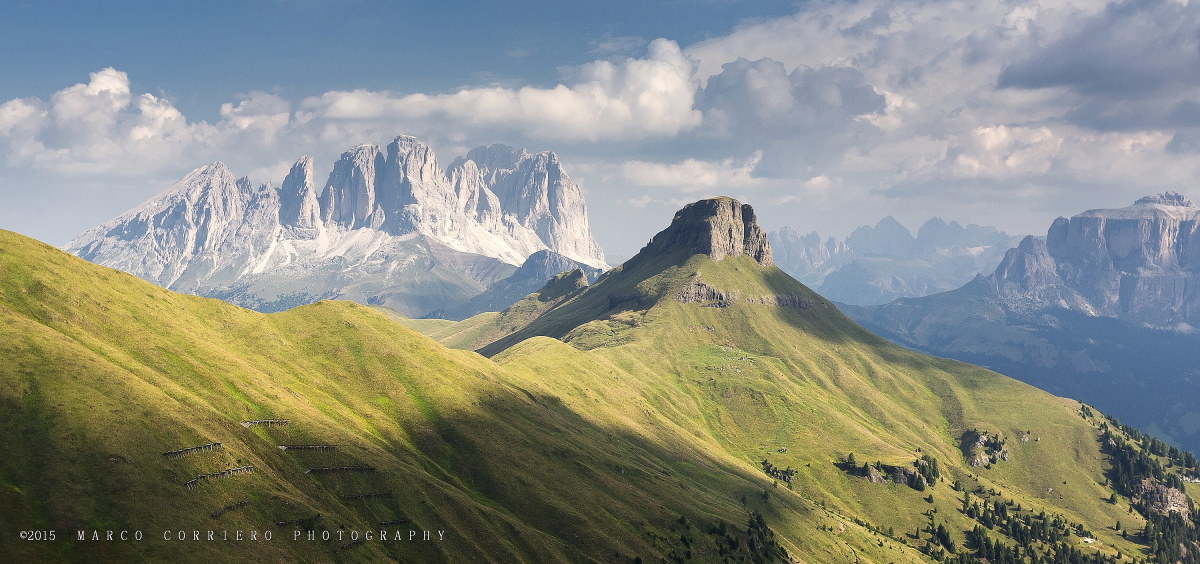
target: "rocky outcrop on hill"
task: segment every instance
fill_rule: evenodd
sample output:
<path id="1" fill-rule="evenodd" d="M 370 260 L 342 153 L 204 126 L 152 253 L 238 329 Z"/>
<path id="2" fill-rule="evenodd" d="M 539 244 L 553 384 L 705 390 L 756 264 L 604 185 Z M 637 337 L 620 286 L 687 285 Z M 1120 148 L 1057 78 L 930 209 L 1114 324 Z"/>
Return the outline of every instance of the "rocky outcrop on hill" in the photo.
<path id="1" fill-rule="evenodd" d="M 719 307 L 727 306 L 735 298 L 735 294 L 723 292 L 704 283 L 697 278 L 695 278 L 680 290 L 675 297 L 676 301 L 683 303 L 714 303 Z"/>
<path id="2" fill-rule="evenodd" d="M 1154 478 L 1145 478 L 1138 487 L 1136 497 L 1142 502 L 1147 504 L 1151 510 L 1163 515 L 1167 515 L 1173 512 L 1178 513 L 1182 516 L 1191 519 L 1191 505 L 1185 493 L 1177 488 L 1171 487 Z"/>
<path id="3" fill-rule="evenodd" d="M 989 467 L 992 463 L 1009 460 L 1010 455 L 1008 449 L 1004 445 L 1003 439 L 998 436 L 987 432 L 972 429 L 963 433 L 960 439 L 960 445 L 964 458 L 970 467 Z"/>
<path id="4" fill-rule="evenodd" d="M 728 257 L 749 256 L 763 266 L 773 266 L 774 262 L 766 233 L 758 224 L 752 207 L 726 196 L 698 201 L 688 205 L 675 214 L 670 226 L 653 237 L 641 253 L 664 254 L 679 250 L 687 251 L 693 254 L 705 254 L 714 260 L 722 260 Z"/>
<path id="5" fill-rule="evenodd" d="M 787 296 L 775 295 L 751 297 L 742 295 L 738 292 L 719 290 L 706 284 L 696 276 L 675 294 L 675 300 L 684 303 L 700 303 L 710 307 L 727 307 L 735 302 L 740 302 L 771 306 L 809 309 L 815 305 L 813 300 L 797 296 Z"/>

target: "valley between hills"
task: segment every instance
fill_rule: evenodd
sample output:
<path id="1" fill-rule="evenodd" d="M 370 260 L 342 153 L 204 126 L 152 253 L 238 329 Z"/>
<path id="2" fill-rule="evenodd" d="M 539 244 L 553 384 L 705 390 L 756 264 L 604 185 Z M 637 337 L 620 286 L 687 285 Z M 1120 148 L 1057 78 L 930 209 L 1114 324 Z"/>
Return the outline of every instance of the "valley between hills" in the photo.
<path id="1" fill-rule="evenodd" d="M 564 274 L 509 308 L 460 321 L 418 320 L 351 302 L 325 301 L 268 314 L 169 291 L 10 232 L 0 232 L 0 404 L 0 553 L 6 561 L 103 561 L 790 562 L 1195 562 L 1200 555 L 1194 512 L 1196 459 L 1084 406 L 978 367 L 903 349 L 861 328 L 825 299 L 778 269 L 751 208 L 727 197 L 691 203 L 635 257 L 590 282 L 583 271 Z M 77 531 L 144 531 L 142 541 L 75 541 Z M 178 540 L 209 531 L 256 532 L 258 540 Z M 56 541 L 22 541 L 9 532 L 57 530 Z"/>

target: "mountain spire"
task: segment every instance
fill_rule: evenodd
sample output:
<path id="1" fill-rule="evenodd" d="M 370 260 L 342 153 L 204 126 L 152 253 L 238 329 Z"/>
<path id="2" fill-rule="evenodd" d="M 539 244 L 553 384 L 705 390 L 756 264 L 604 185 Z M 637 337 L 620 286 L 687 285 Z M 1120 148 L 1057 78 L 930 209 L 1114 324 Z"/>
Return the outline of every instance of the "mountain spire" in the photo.
<path id="1" fill-rule="evenodd" d="M 309 156 L 303 156 L 292 167 L 283 182 L 280 189 L 280 224 L 285 225 L 302 228 L 315 228 L 321 221 L 321 215 L 313 175 L 313 161 Z"/>

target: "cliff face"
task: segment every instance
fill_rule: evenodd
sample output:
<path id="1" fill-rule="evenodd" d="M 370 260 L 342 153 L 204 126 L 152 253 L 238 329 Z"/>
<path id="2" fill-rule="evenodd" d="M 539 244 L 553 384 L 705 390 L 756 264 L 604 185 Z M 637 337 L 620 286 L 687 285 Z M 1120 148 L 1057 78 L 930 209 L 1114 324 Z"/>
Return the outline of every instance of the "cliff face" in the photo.
<path id="1" fill-rule="evenodd" d="M 476 220 L 485 224 L 499 220 L 500 229 L 511 231 L 527 230 L 533 233 L 546 247 L 581 263 L 600 268 L 605 267 L 602 250 L 591 235 L 583 191 L 566 173 L 556 154 L 549 151 L 532 153 L 505 145 L 497 144 L 474 149 L 452 163 L 447 172 L 459 197 L 459 205 L 468 213 L 475 213 Z"/>
<path id="2" fill-rule="evenodd" d="M 1095 310 L 1086 298 L 1065 283 L 1058 273 L 1058 264 L 1050 253 L 1045 240 L 1028 235 L 1016 248 L 1010 249 L 992 274 L 979 280 L 977 284 L 984 288 L 986 294 L 993 297 L 1012 311 L 1027 312 L 1047 308 L 1058 308 L 1074 310 L 1094 315 Z"/>
<path id="3" fill-rule="evenodd" d="M 1015 299 L 1040 307 L 1060 307 L 1098 316 L 1119 318 L 1128 321 L 1166 327 L 1184 323 L 1196 327 L 1200 322 L 1200 212 L 1190 201 L 1175 192 L 1141 198 L 1130 207 L 1108 210 L 1090 210 L 1070 218 L 1059 218 L 1051 225 L 1044 244 L 1028 239 L 1011 251 L 991 278 L 1005 300 Z"/>
<path id="4" fill-rule="evenodd" d="M 766 232 L 758 225 L 752 207 L 727 197 L 719 197 L 696 202 L 688 205 L 676 213 L 669 227 L 656 235 L 652 239 L 642 252 L 665 253 L 680 249 L 689 251 L 693 254 L 707 254 L 715 261 L 734 256 L 749 256 L 763 266 L 773 266 L 774 262 Z"/>

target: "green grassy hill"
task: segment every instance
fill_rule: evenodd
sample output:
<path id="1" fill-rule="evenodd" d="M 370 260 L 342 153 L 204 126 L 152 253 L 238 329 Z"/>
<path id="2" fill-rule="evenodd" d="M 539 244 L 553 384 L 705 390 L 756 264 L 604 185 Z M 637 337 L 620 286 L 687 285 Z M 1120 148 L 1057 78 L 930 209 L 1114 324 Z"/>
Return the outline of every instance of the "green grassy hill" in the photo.
<path id="1" fill-rule="evenodd" d="M 643 281 L 600 280 L 577 305 L 567 303 L 525 331 L 561 336 L 567 343 L 533 337 L 502 351 L 495 357 L 502 366 L 533 376 L 522 385 L 573 398 L 568 405 L 597 414 L 597 421 L 622 419 L 648 437 L 668 432 L 703 452 L 718 452 L 750 466 L 765 459 L 776 467 L 797 469 L 789 491 L 777 495 L 799 497 L 837 515 L 855 518 L 913 544 L 923 546 L 931 509 L 938 524 L 945 523 L 959 546 L 974 522 L 959 511 L 963 495 L 947 486 L 957 480 L 965 490 L 991 492 L 982 497 L 1007 500 L 1084 524 L 1100 542 L 1073 541 L 1081 549 L 1131 553 L 1137 548 L 1106 527 L 1122 518 L 1131 529 L 1140 526 L 1126 503 L 1108 504 L 1105 457 L 1100 451 L 1098 421 L 1081 417 L 1081 405 L 970 365 L 923 356 L 886 343 L 845 319 L 837 310 L 775 269 L 742 257 L 716 262 L 698 256 Z M 899 484 L 874 484 L 833 464 L 852 453 L 858 461 L 910 468 L 922 454 L 936 458 L 944 477 L 924 492 Z M 960 444 L 962 435 L 973 428 L 1004 436 L 1011 458 L 986 468 L 967 466 Z M 614 312 L 605 317 L 592 316 L 594 303 L 606 303 L 605 284 L 659 290 L 666 297 L 646 309 Z M 737 289 L 739 297 L 726 303 L 682 303 L 669 297 L 693 278 L 718 289 Z M 766 513 L 785 538 L 813 538 L 804 520 Z M 807 308 L 763 305 L 746 299 L 789 297 L 807 301 Z M 597 318 L 564 332 L 566 318 Z M 877 550 L 869 560 L 886 561 L 893 557 Z"/>
<path id="2" fill-rule="evenodd" d="M 1012 547 L 1011 522 L 1045 513 L 1042 528 L 1067 533 L 1033 545 L 1036 554 L 1138 554 L 1150 543 L 1137 537 L 1153 507 L 1133 478 L 1113 474 L 1108 438 L 1131 441 L 1124 453 L 1143 453 L 1135 438 L 1079 405 L 982 369 L 907 351 L 871 335 L 780 270 L 740 256 L 719 261 L 687 253 L 641 257 L 531 315 L 527 324 L 483 349 L 493 358 L 445 347 L 371 308 L 328 301 L 269 315 L 169 292 L 8 232 L 0 234 L 0 539 L 0 559 L 16 561 L 108 560 L 223 561 L 481 561 L 910 562 L 975 555 L 965 535 L 984 519 L 995 525 L 984 536 Z M 272 541 L 164 541 L 163 532 L 213 531 L 273 532 Z M 78 530 L 144 531 L 141 542 L 72 541 Z M 377 531 L 429 531 L 441 541 L 380 541 Z M 57 541 L 21 541 L 20 530 L 56 530 Z M 183 485 L 197 476 L 246 466 L 254 472 L 201 479 L 190 489 Z M 163 453 L 215 442 L 222 448 L 171 458 Z M 478 341 L 494 317 L 463 321 Z M 967 464 L 980 451 L 997 459 L 987 467 Z M 461 336 L 455 325 L 436 323 L 424 328 Z M 281 450 L 279 445 L 327 445 L 335 449 Z M 999 501 L 1007 509 L 1003 527 L 991 508 Z M 355 544 L 349 535 L 368 531 L 376 538 Z M 1004 441 L 978 446 L 972 440 L 981 434 Z M 241 424 L 253 420 L 287 420 L 287 425 Z M 970 502 L 989 504 L 987 516 L 977 515 Z M 309 530 L 336 540 L 305 541 Z"/>

